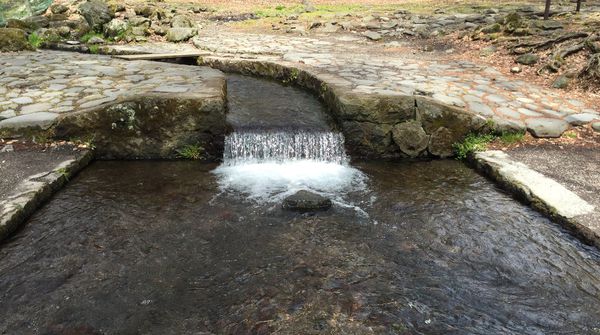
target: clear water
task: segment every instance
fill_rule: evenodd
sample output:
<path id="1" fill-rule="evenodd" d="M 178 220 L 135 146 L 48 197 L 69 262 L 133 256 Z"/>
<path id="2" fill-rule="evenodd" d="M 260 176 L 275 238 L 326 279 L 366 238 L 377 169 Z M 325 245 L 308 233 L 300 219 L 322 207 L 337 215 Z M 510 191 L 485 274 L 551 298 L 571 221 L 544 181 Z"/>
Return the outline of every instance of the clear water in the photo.
<path id="1" fill-rule="evenodd" d="M 364 190 L 366 177 L 358 170 L 349 165 L 349 160 L 345 152 L 343 135 L 330 130 L 326 112 L 318 100 L 309 94 L 294 87 L 285 87 L 270 81 L 235 75 L 230 75 L 228 79 L 228 120 L 235 130 L 225 138 L 224 162 L 214 172 L 218 179 L 221 194 L 239 194 L 256 202 L 278 205 L 284 198 L 300 190 L 308 190 L 331 198 L 340 205 L 353 208 L 357 207 L 347 200 L 346 194 L 353 191 Z"/>
<path id="2" fill-rule="evenodd" d="M 456 161 L 345 164 L 340 137 L 331 140 L 325 152 L 314 142 L 325 132 L 323 120 L 310 117 L 293 130 L 311 133 L 297 145 L 294 133 L 278 135 L 275 144 L 266 139 L 265 146 L 278 148 L 274 153 L 256 145 L 269 129 L 237 128 L 240 143 L 221 166 L 192 162 L 95 162 L 32 217 L 25 227 L 0 246 L 0 334 L 517 334 L 596 334 L 600 332 L 600 254 L 527 207 L 519 204 L 476 173 Z M 281 210 L 279 199 L 302 187 L 328 194 L 335 200 L 331 211 L 305 216 Z M 232 100 L 265 99 L 264 87 L 274 83 L 243 79 L 261 92 L 255 93 L 247 87 L 233 94 Z M 287 88 L 284 93 L 274 91 L 272 103 L 293 106 L 307 97 Z M 234 108 L 231 117 L 253 114 L 249 108 L 237 114 Z M 261 122 L 282 120 L 276 115 Z M 310 147 L 310 159 L 306 159 L 305 147 Z"/>
<path id="3" fill-rule="evenodd" d="M 350 192 L 345 197 L 368 212 L 368 219 L 356 211 L 335 205 L 331 211 L 311 216 L 292 214 L 272 205 L 261 204 L 230 192 L 213 199 L 220 191 L 213 165 L 191 162 L 95 162 L 30 219 L 26 227 L 0 246 L 0 334 L 443 334 L 595 334 L 600 327 L 600 255 L 596 249 L 583 245 L 556 225 L 507 196 L 471 170 L 454 160 L 410 163 L 358 163 L 356 167 L 368 176 L 366 191 Z"/>

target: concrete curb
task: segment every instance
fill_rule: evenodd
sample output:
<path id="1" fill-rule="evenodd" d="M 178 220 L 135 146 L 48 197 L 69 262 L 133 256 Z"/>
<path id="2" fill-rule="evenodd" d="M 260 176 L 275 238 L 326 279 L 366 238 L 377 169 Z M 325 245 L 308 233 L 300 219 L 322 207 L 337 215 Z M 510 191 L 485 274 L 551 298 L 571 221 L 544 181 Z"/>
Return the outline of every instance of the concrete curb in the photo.
<path id="1" fill-rule="evenodd" d="M 469 159 L 470 163 L 479 171 L 489 177 L 524 203 L 529 204 L 535 209 L 574 232 L 581 239 L 600 248 L 600 226 L 593 226 L 585 223 L 577 218 L 595 212 L 593 206 L 557 182 L 531 169 L 527 165 L 512 160 L 509 155 L 501 151 L 486 151 L 473 154 Z"/>
<path id="2" fill-rule="evenodd" d="M 23 181 L 15 188 L 14 192 L 4 199 L 0 200 L 0 242 L 16 230 L 43 204 L 55 193 L 63 187 L 67 182 L 92 161 L 93 157 L 92 151 L 87 151 L 79 157 L 62 162 L 52 170 L 34 175 Z"/>

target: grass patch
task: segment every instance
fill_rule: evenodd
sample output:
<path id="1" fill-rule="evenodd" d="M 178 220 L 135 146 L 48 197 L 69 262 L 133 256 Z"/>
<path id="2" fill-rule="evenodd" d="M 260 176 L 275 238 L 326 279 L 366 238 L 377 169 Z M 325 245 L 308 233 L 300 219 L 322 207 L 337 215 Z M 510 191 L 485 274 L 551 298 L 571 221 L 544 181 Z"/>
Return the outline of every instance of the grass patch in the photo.
<path id="1" fill-rule="evenodd" d="M 100 50 L 100 47 L 97 45 L 93 45 L 89 46 L 89 52 L 93 54 L 98 54 Z"/>
<path id="2" fill-rule="evenodd" d="M 525 132 L 504 132 L 498 137 L 501 142 L 505 144 L 513 144 L 519 142 L 523 140 L 525 136 Z"/>
<path id="3" fill-rule="evenodd" d="M 98 37 L 104 39 L 104 37 L 102 34 L 94 32 L 88 32 L 80 38 L 80 42 L 85 43 L 87 43 L 90 39 L 94 37 Z"/>
<path id="4" fill-rule="evenodd" d="M 34 49 L 38 49 L 42 44 L 44 42 L 43 38 L 35 33 L 31 33 L 28 37 L 28 42 Z"/>
<path id="5" fill-rule="evenodd" d="M 177 150 L 177 154 L 179 158 L 195 160 L 201 159 L 204 152 L 204 148 L 202 146 L 195 144 L 197 145 L 186 145 L 181 148 L 182 149 Z"/>
<path id="6" fill-rule="evenodd" d="M 468 155 L 474 152 L 481 151 L 485 151 L 489 143 L 495 139 L 495 136 L 490 134 L 480 135 L 472 134 L 468 134 L 463 141 L 453 144 L 453 148 L 457 159 L 467 159 Z"/>
<path id="7" fill-rule="evenodd" d="M 563 134 L 564 137 L 573 139 L 577 138 L 577 133 L 573 131 L 568 131 Z"/>

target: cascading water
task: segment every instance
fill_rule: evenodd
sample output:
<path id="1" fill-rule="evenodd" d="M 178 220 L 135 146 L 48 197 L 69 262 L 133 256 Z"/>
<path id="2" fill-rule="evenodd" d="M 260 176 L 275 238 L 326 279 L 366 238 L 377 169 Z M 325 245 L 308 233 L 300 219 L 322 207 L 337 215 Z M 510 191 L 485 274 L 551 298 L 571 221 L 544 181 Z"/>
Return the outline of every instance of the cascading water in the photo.
<path id="1" fill-rule="evenodd" d="M 263 162 L 281 162 L 305 160 L 343 164 L 348 162 L 344 147 L 344 139 L 342 134 L 330 132 L 312 131 L 292 131 L 251 131 L 235 132 L 228 136 L 225 143 L 224 161 L 226 165 L 234 165 Z"/>
<path id="2" fill-rule="evenodd" d="M 315 98 L 299 90 L 256 79 L 232 76 L 228 82 L 228 91 L 230 103 L 228 119 L 234 127 L 234 132 L 227 136 L 225 141 L 224 162 L 214 172 L 219 178 L 219 183 L 223 192 L 231 191 L 242 194 L 246 197 L 261 202 L 276 202 L 300 190 L 308 190 L 331 198 L 336 203 L 345 207 L 344 194 L 364 188 L 365 177 L 360 171 L 349 166 L 348 159 L 344 149 L 344 139 L 342 134 L 329 131 L 322 107 Z M 261 96 L 269 91 L 278 91 L 270 96 Z M 290 111 L 282 106 L 293 106 Z M 294 113 L 292 117 L 284 113 Z"/>

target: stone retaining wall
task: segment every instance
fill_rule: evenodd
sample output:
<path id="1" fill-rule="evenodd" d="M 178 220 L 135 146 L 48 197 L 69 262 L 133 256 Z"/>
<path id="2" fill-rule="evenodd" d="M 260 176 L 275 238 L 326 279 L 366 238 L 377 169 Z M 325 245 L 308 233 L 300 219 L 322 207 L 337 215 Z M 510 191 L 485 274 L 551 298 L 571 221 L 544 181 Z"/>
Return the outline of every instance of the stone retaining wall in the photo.
<path id="1" fill-rule="evenodd" d="M 325 102 L 339 129 L 345 135 L 348 151 L 356 158 L 385 159 L 424 157 L 430 156 L 446 158 L 453 155 L 452 145 L 462 140 L 468 133 L 487 132 L 492 130 L 483 117 L 463 109 L 439 103 L 427 96 L 413 95 L 395 95 L 361 94 L 350 91 L 306 70 L 265 61 L 221 58 L 217 57 L 204 57 L 199 59 L 199 64 L 209 66 L 224 71 L 271 78 L 286 83 L 292 83 L 305 88 L 315 93 Z"/>

